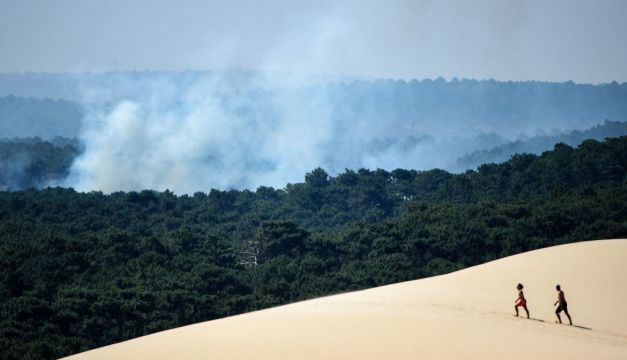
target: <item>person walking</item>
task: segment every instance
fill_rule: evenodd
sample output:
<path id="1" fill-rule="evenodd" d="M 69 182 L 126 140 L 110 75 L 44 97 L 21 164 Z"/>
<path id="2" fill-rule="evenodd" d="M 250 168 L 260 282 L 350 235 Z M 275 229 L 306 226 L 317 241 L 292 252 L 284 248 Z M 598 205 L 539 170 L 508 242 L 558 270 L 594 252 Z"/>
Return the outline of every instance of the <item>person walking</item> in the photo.
<path id="1" fill-rule="evenodd" d="M 519 312 L 518 307 L 522 307 L 526 312 L 528 320 L 529 318 L 529 312 L 526 304 L 526 300 L 524 296 L 524 294 L 522 290 L 524 287 L 523 285 L 519 283 L 516 288 L 517 288 L 518 292 L 518 297 L 515 301 L 515 312 L 516 312 L 515 316 L 519 317 Z"/>
<path id="2" fill-rule="evenodd" d="M 564 293 L 561 289 L 560 285 L 556 285 L 556 289 L 558 293 L 558 299 L 554 304 L 554 306 L 558 304 L 559 302 L 559 305 L 555 311 L 559 323 L 561 324 L 562 322 L 560 315 L 560 314 L 563 310 L 564 312 L 568 318 L 570 325 L 572 325 L 572 321 L 568 311 L 568 305 L 566 301 Z"/>

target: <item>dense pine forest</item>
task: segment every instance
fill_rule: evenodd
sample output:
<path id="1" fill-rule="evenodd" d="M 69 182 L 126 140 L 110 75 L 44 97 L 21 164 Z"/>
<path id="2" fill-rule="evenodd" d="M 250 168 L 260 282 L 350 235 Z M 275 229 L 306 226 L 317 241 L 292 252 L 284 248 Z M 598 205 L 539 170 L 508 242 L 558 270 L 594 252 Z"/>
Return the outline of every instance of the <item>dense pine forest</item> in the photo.
<path id="1" fill-rule="evenodd" d="M 561 143 L 541 155 L 515 155 L 506 163 L 481 165 L 477 170 L 455 175 L 441 170 L 348 170 L 333 177 L 319 167 L 306 174 L 303 183 L 288 184 L 284 189 L 260 187 L 253 191 L 212 191 L 178 196 L 168 191 L 115 192 L 107 195 L 99 192 L 80 193 L 68 188 L 0 192 L 0 336 L 0 359 L 55 358 L 170 328 L 320 296 L 445 273 L 512 254 L 548 246 L 591 239 L 627 237 L 627 136 L 602 141 L 586 140 L 577 149 Z"/>

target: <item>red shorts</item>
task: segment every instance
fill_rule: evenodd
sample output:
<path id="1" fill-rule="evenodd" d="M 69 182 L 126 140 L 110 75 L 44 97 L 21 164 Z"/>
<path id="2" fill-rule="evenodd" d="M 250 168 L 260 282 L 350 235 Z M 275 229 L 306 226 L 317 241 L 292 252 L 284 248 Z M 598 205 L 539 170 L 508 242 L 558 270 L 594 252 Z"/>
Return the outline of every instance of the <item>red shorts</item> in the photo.
<path id="1" fill-rule="evenodd" d="M 524 300 L 518 300 L 515 305 L 516 307 L 521 306 L 526 307 L 526 301 Z"/>

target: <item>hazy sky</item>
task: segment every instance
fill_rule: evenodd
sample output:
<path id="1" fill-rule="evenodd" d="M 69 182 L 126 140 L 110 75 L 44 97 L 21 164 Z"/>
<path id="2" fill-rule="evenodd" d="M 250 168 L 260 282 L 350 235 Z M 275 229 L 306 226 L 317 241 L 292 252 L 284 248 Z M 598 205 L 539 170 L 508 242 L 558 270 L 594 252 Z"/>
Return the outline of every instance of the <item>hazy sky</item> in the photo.
<path id="1" fill-rule="evenodd" d="M 325 1 L 167 0 L 0 0 L 0 72 L 27 71 L 55 72 L 59 71 L 164 69 L 169 70 L 243 68 L 301 72 L 318 74 L 405 78 L 452 77 L 594 82 L 627 81 L 627 1 L 622 0 L 440 1 L 365 0 Z"/>

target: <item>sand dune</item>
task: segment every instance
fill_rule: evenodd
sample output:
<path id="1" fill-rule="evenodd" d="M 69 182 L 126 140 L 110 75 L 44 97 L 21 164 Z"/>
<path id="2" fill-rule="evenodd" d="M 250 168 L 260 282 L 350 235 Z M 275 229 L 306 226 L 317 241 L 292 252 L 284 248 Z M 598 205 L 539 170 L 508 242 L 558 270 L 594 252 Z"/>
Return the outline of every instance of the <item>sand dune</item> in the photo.
<path id="1" fill-rule="evenodd" d="M 411 359 L 492 358 L 525 359 L 565 358 L 574 359 L 627 359 L 627 269 L 627 240 L 601 240 L 553 247 L 506 258 L 446 275 L 312 300 L 247 314 L 166 331 L 75 355 L 71 359 L 378 359 Z M 575 326 L 554 324 L 554 303 L 556 295 L 554 288 L 557 283 L 563 286 Z M 512 316 L 517 282 L 523 282 L 532 320 Z"/>

